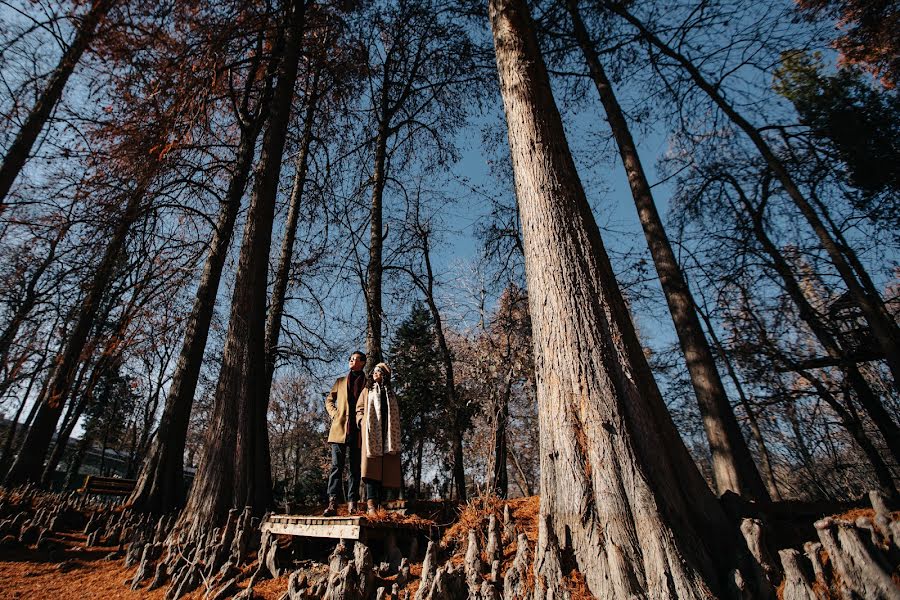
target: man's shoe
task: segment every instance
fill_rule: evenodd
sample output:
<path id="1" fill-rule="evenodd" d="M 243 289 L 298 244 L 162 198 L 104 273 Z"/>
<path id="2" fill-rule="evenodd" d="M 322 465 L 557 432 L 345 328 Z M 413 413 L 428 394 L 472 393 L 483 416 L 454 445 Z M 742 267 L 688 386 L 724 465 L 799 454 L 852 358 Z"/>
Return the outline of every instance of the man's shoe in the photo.
<path id="1" fill-rule="evenodd" d="M 331 516 L 335 516 L 337 513 L 336 499 L 333 498 L 329 500 L 328 505 L 324 511 L 322 516 L 330 517 Z"/>
<path id="2" fill-rule="evenodd" d="M 349 515 L 353 515 L 357 510 L 357 504 L 355 501 L 352 501 L 348 502 L 348 513 Z"/>
<path id="3" fill-rule="evenodd" d="M 367 500 L 367 515 L 375 515 L 378 509 L 378 506 L 375 500 Z"/>

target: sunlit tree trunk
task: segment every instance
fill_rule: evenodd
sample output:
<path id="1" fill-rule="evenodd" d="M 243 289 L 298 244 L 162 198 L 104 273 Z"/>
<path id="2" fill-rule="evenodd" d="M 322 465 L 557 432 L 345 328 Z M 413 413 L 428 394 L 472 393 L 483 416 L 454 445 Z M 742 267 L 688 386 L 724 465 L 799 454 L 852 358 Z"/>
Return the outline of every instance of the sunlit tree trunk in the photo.
<path id="1" fill-rule="evenodd" d="M 696 311 L 705 324 L 711 341 L 715 346 L 730 379 L 738 395 L 741 405 L 745 411 L 753 439 L 756 444 L 761 468 L 761 473 L 764 477 L 771 499 L 778 501 L 782 499 L 771 462 L 770 454 L 760 427 L 756 412 L 744 390 L 744 386 L 739 377 L 725 348 L 717 336 L 712 322 L 708 315 L 698 306 Z"/>
<path id="2" fill-rule="evenodd" d="M 540 524 L 535 566 L 536 598 L 560 597 L 563 577 L 574 565 L 560 562 L 572 556 L 595 598 L 706 598 L 723 596 L 733 569 L 737 567 L 742 541 L 698 471 L 671 420 L 647 364 L 574 165 L 524 0 L 489 0 L 489 11 L 509 138 L 523 237 L 537 379 L 541 457 Z"/>

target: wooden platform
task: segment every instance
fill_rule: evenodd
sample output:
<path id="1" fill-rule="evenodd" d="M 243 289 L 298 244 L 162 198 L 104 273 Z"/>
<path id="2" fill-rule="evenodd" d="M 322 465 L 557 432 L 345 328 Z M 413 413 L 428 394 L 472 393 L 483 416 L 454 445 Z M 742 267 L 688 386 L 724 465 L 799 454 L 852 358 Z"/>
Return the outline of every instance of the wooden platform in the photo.
<path id="1" fill-rule="evenodd" d="M 129 496 L 135 488 L 137 480 L 131 479 L 125 479 L 110 477 L 105 477 L 94 475 L 88 475 L 85 479 L 83 485 L 76 491 L 82 494 L 104 495 L 111 496 Z"/>
<path id="2" fill-rule="evenodd" d="M 261 526 L 262 530 L 275 534 L 305 537 L 353 540 L 364 540 L 381 537 L 390 534 L 408 536 L 422 534 L 428 537 L 436 536 L 438 532 L 436 527 L 419 523 L 406 523 L 389 520 L 370 521 L 364 516 L 342 516 L 330 517 L 295 515 L 271 515 Z"/>

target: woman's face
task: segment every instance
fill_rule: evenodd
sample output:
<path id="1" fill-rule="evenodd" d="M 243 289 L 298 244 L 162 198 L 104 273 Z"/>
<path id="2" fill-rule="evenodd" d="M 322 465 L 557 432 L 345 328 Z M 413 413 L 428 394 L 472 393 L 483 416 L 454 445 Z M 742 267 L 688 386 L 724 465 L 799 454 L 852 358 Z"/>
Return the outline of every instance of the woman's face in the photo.
<path id="1" fill-rule="evenodd" d="M 373 370 L 373 380 L 377 383 L 381 384 L 383 381 L 383 374 L 381 369 L 377 368 Z"/>

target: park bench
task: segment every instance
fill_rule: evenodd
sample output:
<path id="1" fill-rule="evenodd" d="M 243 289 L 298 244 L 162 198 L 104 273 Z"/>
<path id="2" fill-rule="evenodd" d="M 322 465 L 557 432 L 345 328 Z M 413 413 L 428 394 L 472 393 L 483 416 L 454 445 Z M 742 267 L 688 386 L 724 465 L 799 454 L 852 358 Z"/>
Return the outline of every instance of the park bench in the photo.
<path id="1" fill-rule="evenodd" d="M 87 494 L 117 496 L 126 496 L 131 494 L 135 487 L 137 481 L 133 479 L 125 479 L 92 475 L 87 475 L 83 484 L 77 491 L 82 494 Z"/>

